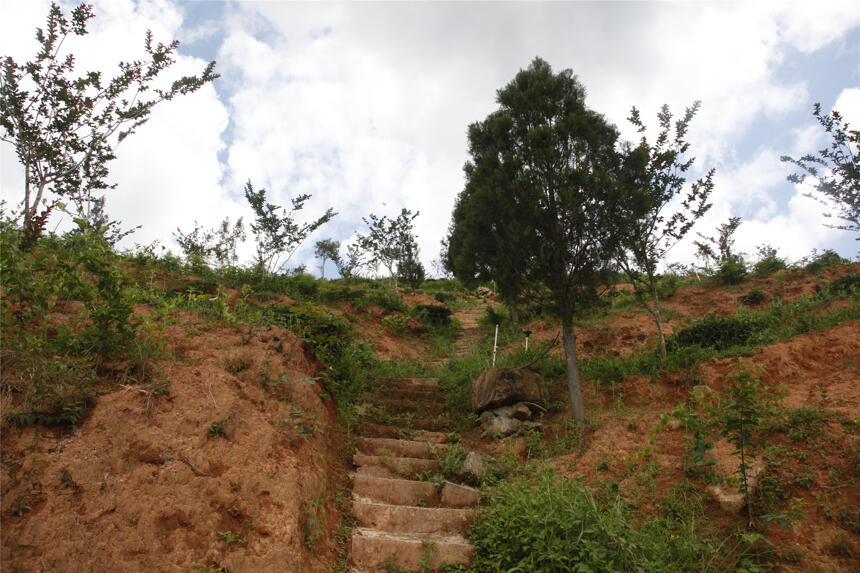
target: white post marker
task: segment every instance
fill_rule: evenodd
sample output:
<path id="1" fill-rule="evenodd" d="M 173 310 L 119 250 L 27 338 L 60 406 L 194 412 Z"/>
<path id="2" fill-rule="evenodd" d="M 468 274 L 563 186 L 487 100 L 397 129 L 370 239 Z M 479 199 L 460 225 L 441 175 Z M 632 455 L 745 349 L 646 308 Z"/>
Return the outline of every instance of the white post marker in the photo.
<path id="1" fill-rule="evenodd" d="M 496 355 L 497 345 L 498 331 L 499 325 L 497 324 L 495 329 L 495 333 L 493 351 L 493 356 L 492 367 L 495 368 Z"/>

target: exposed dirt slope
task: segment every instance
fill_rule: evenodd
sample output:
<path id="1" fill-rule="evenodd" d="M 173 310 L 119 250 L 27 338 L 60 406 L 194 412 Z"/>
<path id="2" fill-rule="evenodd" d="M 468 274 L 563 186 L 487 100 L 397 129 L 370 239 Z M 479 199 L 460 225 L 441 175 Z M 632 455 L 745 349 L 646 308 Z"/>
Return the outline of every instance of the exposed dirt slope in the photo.
<path id="1" fill-rule="evenodd" d="M 166 395 L 153 396 L 143 387 L 127 386 L 100 397 L 90 416 L 73 432 L 41 428 L 4 428 L 2 450 L 2 559 L 4 571 L 189 571 L 197 564 L 239 571 L 329 571 L 334 547 L 328 535 L 315 540 L 313 551 L 308 548 L 308 517 L 315 517 L 324 524 L 335 518 L 325 503 L 338 473 L 328 432 L 335 420 L 331 403 L 322 401 L 322 389 L 312 379 L 319 366 L 308 358 L 301 342 L 283 329 L 267 328 L 245 337 L 232 328 L 212 326 L 188 315 L 166 330 L 166 343 L 183 357 L 160 364 L 169 387 Z"/>

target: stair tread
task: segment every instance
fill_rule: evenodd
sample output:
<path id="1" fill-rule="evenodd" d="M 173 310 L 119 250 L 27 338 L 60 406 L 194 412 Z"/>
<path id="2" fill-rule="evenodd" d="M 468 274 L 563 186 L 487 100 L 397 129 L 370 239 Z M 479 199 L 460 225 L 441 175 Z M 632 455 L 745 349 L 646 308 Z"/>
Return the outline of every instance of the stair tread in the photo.
<path id="1" fill-rule="evenodd" d="M 354 527 L 353 534 L 358 534 L 367 537 L 397 539 L 407 541 L 432 541 L 438 543 L 444 543 L 468 545 L 472 545 L 465 536 L 458 535 L 454 535 L 435 533 L 423 533 L 419 534 L 413 533 L 398 533 L 383 531 L 371 528 L 361 527 Z"/>

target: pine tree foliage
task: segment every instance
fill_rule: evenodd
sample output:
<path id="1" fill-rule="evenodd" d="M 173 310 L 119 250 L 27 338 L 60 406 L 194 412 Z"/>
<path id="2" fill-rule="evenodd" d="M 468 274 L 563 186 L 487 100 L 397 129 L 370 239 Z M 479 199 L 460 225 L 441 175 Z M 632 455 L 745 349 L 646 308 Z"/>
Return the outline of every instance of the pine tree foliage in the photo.
<path id="1" fill-rule="evenodd" d="M 498 109 L 483 122 L 470 127 L 470 145 L 476 132 L 491 139 L 491 144 L 479 146 L 490 151 L 484 154 L 471 147 L 471 161 L 475 168 L 498 172 L 510 179 L 503 188 L 502 217 L 489 221 L 488 238 L 501 241 L 500 252 L 506 249 L 512 254 L 511 264 L 522 265 L 522 272 L 528 280 L 544 284 L 550 291 L 561 320 L 573 417 L 581 420 L 584 416 L 573 322 L 574 314 L 587 300 L 602 271 L 614 257 L 619 247 L 614 217 L 619 211 L 622 199 L 621 158 L 616 150 L 617 130 L 601 115 L 585 106 L 585 89 L 569 69 L 555 75 L 548 63 L 537 57 L 526 70 L 521 70 L 509 84 L 497 92 Z M 453 220 L 451 238 L 457 235 L 459 225 L 470 216 L 486 217 L 480 208 L 463 213 L 464 218 Z M 508 242 L 514 236 L 521 238 L 517 243 Z M 511 227 L 521 229 L 505 235 Z M 474 203 L 483 206 L 493 203 Z"/>

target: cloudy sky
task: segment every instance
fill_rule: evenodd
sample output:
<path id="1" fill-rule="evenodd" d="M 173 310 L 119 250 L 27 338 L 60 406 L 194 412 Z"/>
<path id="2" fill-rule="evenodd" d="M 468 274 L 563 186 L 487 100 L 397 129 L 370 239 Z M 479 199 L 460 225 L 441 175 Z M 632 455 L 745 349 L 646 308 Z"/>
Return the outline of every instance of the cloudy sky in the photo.
<path id="1" fill-rule="evenodd" d="M 225 217 L 250 216 L 241 190 L 248 179 L 282 205 L 301 192 L 313 195 L 303 212 L 309 218 L 332 207 L 340 214 L 306 243 L 288 265 L 306 264 L 318 274 L 311 243 L 325 237 L 348 242 L 369 213 L 396 215 L 402 207 L 421 211 L 415 225 L 425 266 L 437 257 L 455 199 L 463 184 L 467 126 L 496 109 L 495 93 L 539 55 L 559 71 L 570 67 L 588 91 L 587 105 L 605 114 L 631 141 L 636 136 L 626 120 L 634 104 L 650 126 L 663 102 L 679 113 L 697 99 L 703 104 L 690 132 L 698 173 L 717 168 L 714 207 L 694 230 L 707 234 L 730 216 L 743 216 L 736 247 L 753 255 L 756 246 L 767 242 L 793 261 L 816 249 L 834 248 L 844 256 L 855 258 L 859 246 L 851 234 L 823 227 L 822 207 L 785 179 L 792 169 L 778 159 L 785 154 L 796 156 L 822 148 L 827 141 L 811 114 L 813 103 L 840 110 L 854 126 L 860 125 L 860 11 L 853 2 L 743 3 L 555 2 L 339 3 L 97 0 L 89 35 L 65 45 L 78 56 L 77 70 L 103 69 L 109 75 L 118 61 L 140 58 L 146 29 L 159 41 L 180 40 L 180 57 L 171 74 L 197 73 L 212 59 L 222 77 L 196 94 L 157 106 L 148 124 L 122 143 L 110 168 L 116 189 L 108 193 L 107 212 L 126 226 L 143 225 L 123 246 L 158 242 L 178 252 L 171 233 L 178 227 L 190 231 L 195 220 L 212 227 Z M 0 54 L 23 62 L 36 54 L 35 27 L 44 25 L 49 2 L 6 0 L 0 25 Z M 23 172 L 10 145 L 1 144 L 2 198 L 15 205 L 22 199 Z M 688 241 L 673 250 L 669 259 L 690 262 L 693 250 Z"/>

